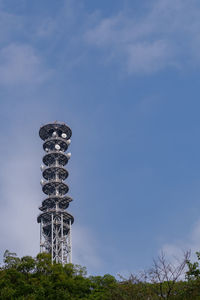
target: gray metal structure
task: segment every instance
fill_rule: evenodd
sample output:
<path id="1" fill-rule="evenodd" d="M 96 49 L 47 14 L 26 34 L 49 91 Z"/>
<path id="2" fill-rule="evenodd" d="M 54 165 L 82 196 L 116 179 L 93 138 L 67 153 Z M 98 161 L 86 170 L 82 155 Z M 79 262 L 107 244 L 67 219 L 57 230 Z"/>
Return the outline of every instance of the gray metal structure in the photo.
<path id="1" fill-rule="evenodd" d="M 43 157 L 43 161 L 44 165 L 41 165 L 42 174 L 44 179 L 41 180 L 42 190 L 48 197 L 42 201 L 42 205 L 38 208 L 43 212 L 38 216 L 37 220 L 40 225 L 40 252 L 46 252 L 51 254 L 53 264 L 53 262 L 64 264 L 72 262 L 71 224 L 72 225 L 75 218 L 66 211 L 72 199 L 66 195 L 69 189 L 67 185 L 64 181 L 68 176 L 68 171 L 63 167 L 67 164 L 71 154 L 66 152 L 71 141 L 72 130 L 65 124 L 56 122 L 45 125 L 40 128 L 39 133 L 40 138 L 44 141 L 43 148 L 46 153 Z"/>

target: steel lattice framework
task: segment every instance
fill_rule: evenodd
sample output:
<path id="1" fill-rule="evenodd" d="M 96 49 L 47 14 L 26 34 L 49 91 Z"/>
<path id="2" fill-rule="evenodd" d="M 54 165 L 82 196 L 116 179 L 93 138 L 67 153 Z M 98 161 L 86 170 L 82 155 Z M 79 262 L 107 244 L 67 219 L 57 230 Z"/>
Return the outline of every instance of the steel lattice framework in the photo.
<path id="1" fill-rule="evenodd" d="M 44 200 L 39 208 L 42 212 L 38 217 L 37 220 L 40 225 L 40 252 L 46 252 L 50 253 L 53 261 L 64 264 L 72 262 L 71 226 L 73 224 L 74 220 L 73 216 L 66 211 L 72 199 L 66 195 L 69 189 L 67 185 L 64 181 L 68 176 L 68 172 L 64 167 L 67 163 L 72 153 L 65 153 L 70 145 L 72 132 L 70 128 L 65 124 L 57 122 L 45 125 L 40 128 L 39 133 L 40 138 L 44 141 L 43 148 L 46 153 L 43 157 L 43 161 L 44 165 L 40 166 L 44 179 L 41 180 L 42 190 L 48 197 Z"/>

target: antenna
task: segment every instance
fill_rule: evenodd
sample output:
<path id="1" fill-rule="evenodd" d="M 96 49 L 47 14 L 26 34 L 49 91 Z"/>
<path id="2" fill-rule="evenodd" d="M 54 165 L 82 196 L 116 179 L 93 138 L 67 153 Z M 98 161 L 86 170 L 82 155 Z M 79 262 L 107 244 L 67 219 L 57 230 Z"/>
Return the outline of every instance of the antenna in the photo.
<path id="1" fill-rule="evenodd" d="M 43 212 L 38 216 L 37 221 L 40 225 L 40 252 L 46 252 L 51 254 L 53 264 L 53 262 L 64 264 L 72 262 L 71 226 L 73 224 L 74 220 L 73 216 L 66 211 L 72 199 L 66 195 L 69 189 L 67 185 L 64 181 L 68 176 L 68 172 L 64 167 L 68 162 L 69 158 L 71 157 L 71 153 L 65 153 L 70 145 L 72 132 L 70 128 L 65 123 L 56 122 L 45 125 L 40 128 L 39 133 L 40 138 L 44 141 L 43 148 L 45 151 L 43 158 L 43 164 L 41 167 L 42 175 L 45 179 L 41 179 L 42 190 L 48 197 L 42 202 L 42 206 L 38 208 Z"/>

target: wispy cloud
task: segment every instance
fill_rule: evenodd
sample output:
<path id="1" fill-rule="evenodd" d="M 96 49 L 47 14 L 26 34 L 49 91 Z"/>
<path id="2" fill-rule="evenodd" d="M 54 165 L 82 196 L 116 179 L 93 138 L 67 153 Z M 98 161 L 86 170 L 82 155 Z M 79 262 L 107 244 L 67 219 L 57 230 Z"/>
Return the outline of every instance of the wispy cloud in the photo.
<path id="1" fill-rule="evenodd" d="M 50 75 L 50 70 L 45 69 L 42 63 L 40 56 L 35 53 L 34 48 L 29 45 L 23 44 L 10 44 L 0 50 L 0 85 L 13 85 L 22 83 L 27 85 L 27 83 L 32 84 L 44 82 Z"/>
<path id="2" fill-rule="evenodd" d="M 74 224 L 73 227 L 72 233 L 73 253 L 73 262 L 76 264 L 80 264 L 84 266 L 87 266 L 89 270 L 92 269 L 93 271 L 98 270 L 101 266 L 102 268 L 102 262 L 98 253 L 97 246 L 97 242 L 92 233 L 89 229 L 79 225 Z"/>
<path id="3" fill-rule="evenodd" d="M 37 185 L 36 179 L 38 176 L 37 163 L 37 157 L 38 153 L 35 148 L 31 140 L 27 135 L 25 141 L 18 136 L 18 140 L 13 137 L 13 141 L 15 144 L 15 151 L 11 155 L 11 152 L 4 154 L 4 157 L 1 161 L 1 197 L 0 208 L 1 206 L 0 215 L 1 222 L 0 233 L 1 237 L 0 246 L 2 250 L 8 249 L 16 251 L 19 255 L 27 255 L 25 254 L 35 255 L 39 250 L 39 230 L 36 221 L 38 201 L 40 197 L 40 191 Z M 25 154 L 27 150 L 29 154 Z"/>
<path id="4" fill-rule="evenodd" d="M 86 32 L 85 39 L 89 44 L 105 50 L 104 57 L 109 57 L 109 61 L 117 61 L 129 73 L 151 73 L 171 67 L 179 69 L 187 65 L 194 65 L 200 58 L 197 48 L 199 45 L 199 26 L 200 6 L 197 1 L 179 0 L 172 1 L 156 0 L 151 2 L 148 9 L 141 16 L 136 18 L 133 12 L 122 11 L 117 15 L 111 17 L 98 20 L 97 24 Z"/>
<path id="5" fill-rule="evenodd" d="M 195 253 L 198 251 L 200 251 L 200 220 L 194 224 L 194 225 L 192 230 L 189 235 L 184 238 L 186 239 L 182 239 L 175 241 L 177 242 L 168 243 L 164 244 L 161 250 L 162 251 L 166 254 L 166 255 L 172 262 L 175 261 L 177 260 L 175 259 L 182 257 L 184 252 L 189 251 L 191 251 L 191 257 L 192 259 L 196 259 L 196 257 Z"/>

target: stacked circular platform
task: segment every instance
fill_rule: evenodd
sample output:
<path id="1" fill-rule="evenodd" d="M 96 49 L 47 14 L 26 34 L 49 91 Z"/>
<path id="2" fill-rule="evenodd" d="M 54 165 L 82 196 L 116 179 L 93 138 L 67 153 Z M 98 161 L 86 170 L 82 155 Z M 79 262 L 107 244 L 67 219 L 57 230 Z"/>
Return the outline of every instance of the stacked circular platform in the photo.
<path id="1" fill-rule="evenodd" d="M 70 128 L 66 124 L 62 123 L 51 123 L 41 127 L 39 133 L 40 138 L 44 141 L 43 148 L 46 153 L 43 158 L 44 165 L 41 166 L 42 174 L 43 178 L 41 182 L 43 192 L 48 196 L 42 203 L 42 205 L 39 209 L 43 212 L 37 218 L 38 223 L 42 223 L 43 229 L 43 233 L 45 236 L 50 238 L 51 234 L 52 218 L 56 219 L 56 223 L 59 228 L 62 218 L 63 234 L 66 235 L 69 230 L 69 222 L 71 225 L 74 221 L 73 216 L 66 212 L 66 208 L 67 209 L 72 199 L 66 195 L 69 189 L 67 184 L 64 182 L 68 175 L 68 171 L 64 168 L 70 158 L 71 154 L 66 152 L 71 141 L 70 140 L 72 133 Z"/>

